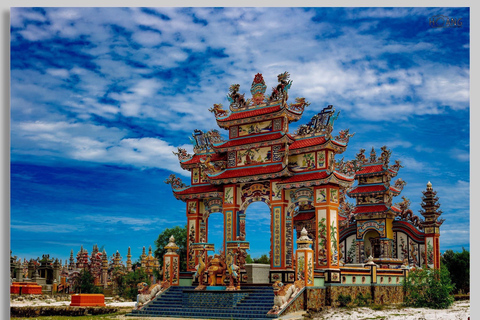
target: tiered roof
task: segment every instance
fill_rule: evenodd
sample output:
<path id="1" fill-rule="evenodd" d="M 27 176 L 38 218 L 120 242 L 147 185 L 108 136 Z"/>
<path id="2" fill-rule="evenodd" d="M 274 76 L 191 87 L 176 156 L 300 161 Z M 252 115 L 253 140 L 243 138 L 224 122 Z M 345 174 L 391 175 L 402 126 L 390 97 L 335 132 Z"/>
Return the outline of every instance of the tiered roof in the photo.
<path id="1" fill-rule="evenodd" d="M 385 145 L 382 149 L 381 156 L 377 158 L 374 148 L 372 148 L 369 161 L 364 154 L 365 150 L 361 149 L 357 155 L 355 161 L 358 167 L 355 177 L 358 181 L 358 185 L 347 192 L 349 196 L 356 199 L 357 203 L 352 213 L 356 215 L 358 219 L 367 218 L 372 214 L 386 214 L 393 217 L 400 212 L 399 208 L 392 206 L 392 197 L 399 195 L 406 183 L 400 179 L 396 181 L 394 186 L 390 185 L 391 178 L 396 176 L 401 166 L 399 161 L 396 161 L 394 165 L 389 165 L 391 152 Z"/>
<path id="2" fill-rule="evenodd" d="M 336 154 L 344 151 L 352 134 L 347 130 L 340 131 L 338 136 L 332 137 L 333 125 L 338 116 L 333 106 L 329 106 L 313 117 L 310 122 L 302 126 L 293 134 L 288 134 L 288 124 L 299 119 L 309 104 L 304 98 L 296 98 L 295 103 L 287 104 L 289 89 L 292 83 L 287 72 L 278 76 L 279 83 L 269 96 L 265 94 L 266 86 L 261 74 L 257 74 L 252 84 L 252 99 L 245 100 L 244 95 L 239 93 L 240 85 L 232 85 L 227 96 L 230 103 L 229 110 L 224 110 L 220 103 L 208 110 L 214 113 L 218 124 L 221 128 L 229 130 L 230 140 L 224 141 L 216 129 L 205 133 L 196 129 L 191 139 L 194 144 L 194 155 L 189 155 L 184 148 L 175 153 L 178 157 L 182 168 L 192 172 L 192 186 L 188 187 L 175 177 L 170 177 L 166 182 L 171 183 L 176 197 L 183 200 L 193 197 L 205 197 L 222 192 L 220 185 L 225 184 L 279 178 L 278 184 L 280 188 L 291 188 L 303 185 L 314 185 L 333 183 L 350 186 L 355 179 L 351 172 L 341 172 L 334 169 L 333 159 L 321 167 L 317 165 L 317 161 L 309 162 L 308 167 L 296 168 L 294 171 L 289 163 L 289 156 L 301 156 L 308 153 L 315 156 L 317 151 L 332 152 L 327 156 L 332 158 Z"/>

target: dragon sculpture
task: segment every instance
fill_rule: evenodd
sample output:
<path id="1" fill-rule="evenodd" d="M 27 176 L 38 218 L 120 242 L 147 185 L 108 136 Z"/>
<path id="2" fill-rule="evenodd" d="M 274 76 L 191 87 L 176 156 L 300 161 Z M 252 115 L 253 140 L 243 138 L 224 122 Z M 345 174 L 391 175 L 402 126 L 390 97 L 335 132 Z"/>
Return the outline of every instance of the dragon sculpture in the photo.
<path id="1" fill-rule="evenodd" d="M 185 149 L 178 147 L 178 152 L 172 151 L 173 154 L 177 156 L 180 161 L 190 159 L 191 157 L 191 156 Z"/>
<path id="2" fill-rule="evenodd" d="M 292 80 L 289 80 L 290 74 L 286 71 L 283 73 L 278 75 L 277 77 L 279 84 L 275 87 L 271 88 L 273 89 L 269 99 L 271 101 L 280 100 L 281 98 L 284 102 L 288 100 L 288 90 L 292 84 Z"/>
<path id="3" fill-rule="evenodd" d="M 164 181 L 166 184 L 170 184 L 172 187 L 172 189 L 180 189 L 188 187 L 183 183 L 181 179 L 175 176 L 177 175 L 174 174 L 170 174 L 170 176 Z"/>
<path id="4" fill-rule="evenodd" d="M 413 212 L 409 207 L 411 202 L 407 197 L 403 196 L 402 199 L 403 201 L 394 205 L 402 211 L 396 216 L 400 219 L 410 221 L 413 225 L 419 229 L 422 229 L 421 221 L 419 217 L 413 214 Z"/>
<path id="5" fill-rule="evenodd" d="M 239 92 L 240 86 L 239 84 L 234 84 L 229 87 L 229 95 L 228 93 L 227 98 L 231 103 L 231 107 L 238 108 L 243 108 L 248 106 L 249 102 L 249 100 L 245 100 L 244 94 L 237 93 Z"/>
<path id="6" fill-rule="evenodd" d="M 228 115 L 228 113 L 225 109 L 224 111 L 222 104 L 214 104 L 214 107 L 207 110 L 209 111 L 213 113 L 214 113 L 216 118 L 226 116 Z"/>
<path id="7" fill-rule="evenodd" d="M 306 99 L 302 97 L 298 97 L 296 98 L 295 99 L 295 103 L 290 104 L 288 107 L 289 110 L 299 112 L 303 112 L 305 107 L 307 107 L 311 104 L 309 102 L 305 100 Z"/>

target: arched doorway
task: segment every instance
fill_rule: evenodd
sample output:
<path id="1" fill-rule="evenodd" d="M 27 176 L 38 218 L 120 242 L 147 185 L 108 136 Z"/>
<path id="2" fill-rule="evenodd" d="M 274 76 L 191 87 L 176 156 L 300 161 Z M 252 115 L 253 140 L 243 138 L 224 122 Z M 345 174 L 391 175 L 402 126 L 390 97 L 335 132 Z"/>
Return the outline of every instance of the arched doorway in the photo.
<path id="1" fill-rule="evenodd" d="M 267 204 L 261 201 L 257 201 L 248 205 L 244 212 L 245 216 L 245 240 L 249 242 L 250 246 L 249 254 L 252 259 L 259 259 L 262 255 L 266 255 L 270 260 L 271 256 L 271 209 Z"/>
<path id="2" fill-rule="evenodd" d="M 374 258 L 379 258 L 381 255 L 380 234 L 375 230 L 370 230 L 365 234 L 364 239 L 364 248 L 366 260 L 370 255 Z"/>
<path id="3" fill-rule="evenodd" d="M 224 244 L 224 218 L 223 213 L 219 212 L 213 212 L 208 215 L 207 220 L 207 242 L 213 244 L 215 249 L 215 253 L 219 253 L 220 251 L 224 251 L 225 248 L 223 248 Z"/>

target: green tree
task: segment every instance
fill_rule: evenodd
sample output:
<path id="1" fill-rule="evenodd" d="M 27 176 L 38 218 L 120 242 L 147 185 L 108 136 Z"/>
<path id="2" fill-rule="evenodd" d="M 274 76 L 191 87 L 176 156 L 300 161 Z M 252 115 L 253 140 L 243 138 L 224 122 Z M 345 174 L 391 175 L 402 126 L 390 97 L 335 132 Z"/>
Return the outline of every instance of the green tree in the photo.
<path id="1" fill-rule="evenodd" d="M 453 290 L 454 286 L 451 281 L 448 269 L 443 265 L 440 270 L 436 269 L 416 269 L 410 272 L 404 281 L 405 295 L 404 303 L 406 306 L 421 307 L 425 307 L 437 309 L 446 309 L 453 303 L 454 299 L 451 294 Z"/>
<path id="2" fill-rule="evenodd" d="M 89 271 L 84 269 L 85 270 L 81 270 L 79 275 L 74 281 L 73 286 L 74 292 L 79 293 L 100 293 L 100 289 L 94 285 L 95 278 L 94 277 Z"/>
<path id="3" fill-rule="evenodd" d="M 187 236 L 188 234 L 187 229 L 187 225 L 184 227 L 176 226 L 172 228 L 167 228 L 161 233 L 159 235 L 155 243 L 156 248 L 154 252 L 155 257 L 159 260 L 160 266 L 163 269 L 163 255 L 167 252 L 164 248 L 169 242 L 169 238 L 173 235 L 175 239 L 175 242 L 179 248 L 177 251 L 180 257 L 180 271 L 186 271 L 187 267 Z"/>
<path id="4" fill-rule="evenodd" d="M 455 286 L 454 293 L 466 293 L 470 292 L 470 253 L 462 247 L 462 252 L 455 252 L 452 250 L 446 250 L 441 259 L 441 263 L 446 266 L 450 274 L 451 279 Z"/>
<path id="5" fill-rule="evenodd" d="M 256 257 L 252 259 L 250 255 L 251 254 L 247 254 L 245 261 L 250 264 L 251 263 L 266 264 L 270 264 L 270 258 L 265 254 L 261 255 L 260 257 Z"/>
<path id="6" fill-rule="evenodd" d="M 265 254 L 264 254 L 259 257 L 260 258 L 255 258 L 253 259 L 253 263 L 264 264 L 270 264 L 270 258 Z"/>

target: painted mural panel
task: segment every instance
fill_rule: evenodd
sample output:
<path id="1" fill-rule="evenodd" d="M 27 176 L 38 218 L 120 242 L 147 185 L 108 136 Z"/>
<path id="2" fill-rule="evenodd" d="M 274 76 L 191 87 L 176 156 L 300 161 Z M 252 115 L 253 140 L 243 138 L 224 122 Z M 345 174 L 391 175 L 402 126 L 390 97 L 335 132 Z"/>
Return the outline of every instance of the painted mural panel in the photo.
<path id="1" fill-rule="evenodd" d="M 307 269 L 307 277 L 306 281 L 307 285 L 312 286 L 313 286 L 314 282 L 314 276 L 313 278 L 314 272 L 313 260 L 313 256 L 311 253 L 306 256 L 308 256 Z"/>
<path id="2" fill-rule="evenodd" d="M 273 130 L 276 131 L 280 131 L 282 128 L 282 119 L 280 118 L 276 118 L 278 119 L 274 119 L 273 126 Z"/>
<path id="3" fill-rule="evenodd" d="M 232 126 L 230 129 L 230 136 L 231 138 L 235 138 L 238 137 L 238 126 Z"/>
<path id="4" fill-rule="evenodd" d="M 338 189 L 330 189 L 330 202 L 337 203 L 338 203 Z"/>
<path id="5" fill-rule="evenodd" d="M 337 225 L 338 222 L 337 219 L 337 211 L 335 210 L 330 210 L 330 237 L 331 251 L 330 262 L 332 266 L 337 266 L 339 263 L 338 242 Z"/>
<path id="6" fill-rule="evenodd" d="M 272 185 L 272 200 L 274 201 L 281 200 L 282 198 L 282 191 L 278 186 L 277 182 L 273 182 Z"/>
<path id="7" fill-rule="evenodd" d="M 424 244 L 420 244 L 419 246 L 420 254 L 420 260 L 421 266 L 424 266 L 426 264 L 425 259 L 425 246 Z"/>
<path id="8" fill-rule="evenodd" d="M 196 201 L 187 201 L 188 205 L 187 212 L 190 214 L 196 213 L 197 212 L 197 208 Z"/>
<path id="9" fill-rule="evenodd" d="M 414 265 L 419 266 L 419 251 L 418 244 L 416 243 L 411 239 L 409 239 L 409 263 Z"/>
<path id="10" fill-rule="evenodd" d="M 295 155 L 289 157 L 288 166 L 291 171 L 296 172 L 315 169 L 315 153 L 307 153 L 303 154 Z"/>
<path id="11" fill-rule="evenodd" d="M 344 257 L 345 263 L 355 263 L 356 259 L 356 236 L 354 235 L 352 235 L 348 237 L 345 242 L 346 243 L 345 252 L 345 259 Z"/>
<path id="12" fill-rule="evenodd" d="M 268 120 L 270 121 L 266 121 L 248 124 L 238 126 L 238 136 L 244 136 L 252 134 L 264 133 L 272 131 L 273 127 L 272 126 L 272 120 Z"/>
<path id="13" fill-rule="evenodd" d="M 274 220 L 274 233 L 273 237 L 274 241 L 273 247 L 274 259 L 273 267 L 281 267 L 281 240 L 282 236 L 281 231 L 281 208 L 279 207 L 274 207 L 274 212 L 273 216 Z"/>
<path id="14" fill-rule="evenodd" d="M 204 183 L 208 181 L 208 176 L 207 176 L 205 171 L 200 169 L 200 183 Z"/>
<path id="15" fill-rule="evenodd" d="M 254 165 L 259 164 L 263 164 L 272 161 L 272 152 L 271 147 L 264 147 L 260 148 L 253 148 L 237 152 L 237 166 Z"/>
<path id="16" fill-rule="evenodd" d="M 305 273 L 305 252 L 301 251 L 297 251 L 297 266 L 296 270 L 297 274 L 297 279 L 295 280 L 300 280 L 304 277 Z"/>
<path id="17" fill-rule="evenodd" d="M 226 187 L 224 192 L 224 204 L 233 204 L 234 202 L 234 197 L 233 193 L 234 188 L 232 187 Z"/>
<path id="18" fill-rule="evenodd" d="M 200 183 L 200 169 L 198 168 L 194 168 L 192 171 L 192 184 L 196 184 Z"/>
<path id="19" fill-rule="evenodd" d="M 318 169 L 322 169 L 326 167 L 325 152 L 324 150 L 317 152 L 317 167 Z"/>
<path id="20" fill-rule="evenodd" d="M 327 201 L 326 188 L 321 188 L 316 190 L 316 203 L 325 203 Z"/>
<path id="21" fill-rule="evenodd" d="M 189 220 L 188 227 L 189 232 L 188 239 L 189 244 L 188 259 L 188 268 L 190 269 L 194 269 L 195 267 L 195 253 L 193 249 L 192 248 L 192 243 L 196 243 L 195 224 L 195 220 Z"/>
<path id="22" fill-rule="evenodd" d="M 328 261 L 327 258 L 327 246 L 329 242 L 327 238 L 327 222 L 326 209 L 322 209 L 318 211 L 318 236 L 317 259 L 317 265 L 322 266 L 326 266 Z"/>
<path id="23" fill-rule="evenodd" d="M 333 171 L 334 169 L 334 153 L 332 151 L 328 151 L 328 161 L 327 166 L 328 170 L 329 170 Z"/>
<path id="24" fill-rule="evenodd" d="M 403 261 L 404 261 L 404 259 L 408 258 L 408 237 L 405 233 L 401 232 L 397 232 L 397 258 Z"/>
<path id="25" fill-rule="evenodd" d="M 234 151 L 230 151 L 232 152 L 228 152 L 228 167 L 235 167 L 236 165 L 236 152 Z"/>
<path id="26" fill-rule="evenodd" d="M 280 145 L 276 145 L 272 147 L 273 153 L 273 162 L 277 162 L 282 160 L 282 153 L 280 151 L 282 146 Z"/>
<path id="27" fill-rule="evenodd" d="M 178 258 L 179 257 L 176 256 L 172 257 L 172 284 L 178 284 L 179 282 L 179 263 Z"/>
<path id="28" fill-rule="evenodd" d="M 433 238 L 431 237 L 427 237 L 429 238 L 426 238 L 427 262 L 428 267 L 433 268 L 434 266 L 434 245 Z"/>

